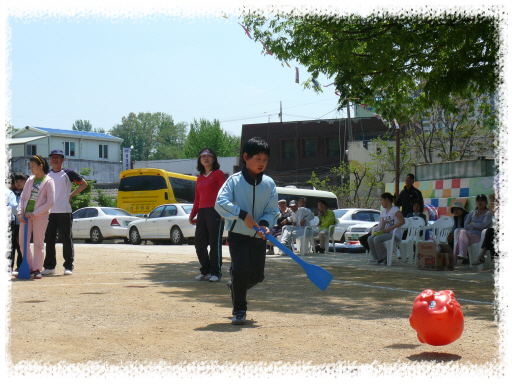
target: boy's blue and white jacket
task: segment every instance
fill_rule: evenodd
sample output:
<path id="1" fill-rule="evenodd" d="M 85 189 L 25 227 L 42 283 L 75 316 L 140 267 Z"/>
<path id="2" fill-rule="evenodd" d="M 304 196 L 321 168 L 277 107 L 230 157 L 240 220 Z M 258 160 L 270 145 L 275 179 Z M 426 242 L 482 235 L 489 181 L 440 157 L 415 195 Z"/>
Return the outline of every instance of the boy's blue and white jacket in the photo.
<path id="1" fill-rule="evenodd" d="M 278 196 L 275 183 L 272 179 L 262 173 L 255 179 L 250 176 L 245 166 L 241 172 L 236 173 L 229 177 L 219 191 L 215 206 L 216 211 L 225 219 L 225 227 L 228 231 L 249 236 L 254 237 L 258 234 L 254 229 L 250 229 L 245 225 L 244 220 L 249 212 L 259 225 L 263 225 L 269 228 L 274 226 L 279 215 Z"/>

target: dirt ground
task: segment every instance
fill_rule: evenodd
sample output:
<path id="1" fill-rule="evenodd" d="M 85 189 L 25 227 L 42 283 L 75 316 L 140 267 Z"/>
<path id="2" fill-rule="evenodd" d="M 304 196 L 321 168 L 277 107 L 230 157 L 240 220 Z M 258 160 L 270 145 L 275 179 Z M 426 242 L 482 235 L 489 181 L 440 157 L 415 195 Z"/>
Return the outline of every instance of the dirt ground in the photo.
<path id="1" fill-rule="evenodd" d="M 364 254 L 339 253 L 304 257 L 306 261 L 323 267 L 334 275 L 334 280 L 325 292 L 320 291 L 307 278 L 302 268 L 288 257 L 267 256 L 265 281 L 248 292 L 248 322 L 242 326 L 232 325 L 229 291 L 226 286 L 230 261 L 228 247 L 223 246 L 223 277 L 219 283 L 197 282 L 198 264 L 193 246 L 106 244 L 75 244 L 75 270 L 72 276 L 63 276 L 61 248 L 58 249 L 57 275 L 32 281 L 12 279 L 11 284 L 7 351 L 11 369 L 25 362 L 54 365 L 59 363 L 72 364 L 98 362 L 113 365 L 137 362 L 173 364 L 212 361 L 222 364 L 237 363 L 289 363 L 334 364 L 342 361 L 357 364 L 419 364 L 429 362 L 488 365 L 499 363 L 499 338 L 494 309 L 494 280 L 492 271 L 478 272 L 465 266 L 457 266 L 454 272 L 419 271 L 415 266 L 394 265 L 390 267 L 365 264 Z M 465 329 L 460 339 L 448 346 L 436 347 L 420 343 L 408 320 L 415 297 L 427 288 L 436 290 L 451 289 L 461 305 L 465 319 Z"/>

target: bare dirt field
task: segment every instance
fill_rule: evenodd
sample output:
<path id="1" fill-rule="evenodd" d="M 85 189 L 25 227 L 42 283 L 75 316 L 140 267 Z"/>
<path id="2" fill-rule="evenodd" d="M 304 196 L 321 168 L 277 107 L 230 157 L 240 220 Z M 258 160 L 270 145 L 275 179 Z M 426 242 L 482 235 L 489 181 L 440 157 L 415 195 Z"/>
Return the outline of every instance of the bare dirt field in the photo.
<path id="1" fill-rule="evenodd" d="M 333 364 L 342 361 L 358 364 L 421 364 L 425 362 L 474 364 L 487 366 L 499 363 L 499 337 L 493 304 L 495 296 L 493 272 L 470 270 L 468 266 L 457 266 L 454 272 L 419 271 L 415 266 L 394 265 L 390 267 L 365 264 L 364 254 L 339 253 L 303 257 L 306 261 L 323 267 L 335 276 L 326 292 L 319 291 L 307 278 L 302 268 L 288 257 L 267 256 L 265 281 L 248 291 L 248 322 L 242 326 L 232 325 L 229 291 L 226 286 L 230 261 L 228 247 L 223 247 L 223 277 L 219 283 L 197 282 L 198 264 L 193 246 L 145 245 L 136 246 L 112 243 L 99 245 L 75 244 L 75 270 L 72 276 L 63 276 L 61 248 L 58 248 L 57 275 L 31 281 L 11 279 L 7 354 L 11 370 L 26 362 L 51 365 L 99 362 L 111 365 L 135 363 L 158 363 L 173 364 L 214 361 L 220 364 L 257 363 L 308 363 L 318 365 Z M 465 319 L 465 329 L 460 339 L 448 346 L 436 347 L 420 343 L 409 322 L 413 301 L 425 289 L 452 290 L 461 305 Z"/>

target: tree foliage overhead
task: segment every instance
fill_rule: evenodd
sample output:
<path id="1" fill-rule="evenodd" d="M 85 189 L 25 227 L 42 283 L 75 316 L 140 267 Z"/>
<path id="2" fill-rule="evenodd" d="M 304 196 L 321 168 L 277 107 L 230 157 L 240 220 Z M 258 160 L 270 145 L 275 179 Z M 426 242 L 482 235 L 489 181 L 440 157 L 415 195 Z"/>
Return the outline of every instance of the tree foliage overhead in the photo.
<path id="1" fill-rule="evenodd" d="M 168 114 L 160 112 L 153 113 L 143 112 L 136 114 L 132 112 L 127 116 L 123 116 L 121 124 L 115 125 L 110 132 L 110 134 L 123 139 L 123 146 L 128 147 L 134 146 L 131 152 L 132 161 L 151 160 L 156 155 L 156 151 L 161 149 L 164 142 L 169 135 L 160 136 L 161 131 L 168 132 L 175 125 L 172 116 Z M 168 140 L 169 145 L 175 144 L 172 140 Z M 179 142 L 182 138 L 176 140 Z"/>
<path id="2" fill-rule="evenodd" d="M 92 125 L 89 120 L 76 120 L 74 124 L 72 126 L 72 130 L 79 131 L 91 132 L 92 130 Z"/>
<path id="3" fill-rule="evenodd" d="M 184 148 L 184 154 L 185 158 L 197 158 L 200 150 L 207 147 L 213 149 L 216 153 L 218 157 L 228 157 L 239 156 L 240 152 L 240 137 L 227 133 L 222 129 L 218 120 L 209 121 L 205 119 L 200 119 L 198 122 L 195 118 L 193 123 L 191 123 L 190 128 Z"/>
<path id="4" fill-rule="evenodd" d="M 429 107 L 437 103 L 446 108 L 450 107 L 448 95 L 457 95 L 468 90 L 476 94 L 495 93 L 500 82 L 498 19 L 493 16 L 470 15 L 465 12 L 440 15 L 412 15 L 407 12 L 394 15 L 382 11 L 365 17 L 354 15 L 319 15 L 275 14 L 265 15 L 262 11 L 246 11 L 242 14 L 243 23 L 253 35 L 255 41 L 262 40 L 277 59 L 283 61 L 295 60 L 305 66 L 314 79 L 321 73 L 334 80 L 336 90 L 340 94 L 339 107 L 345 106 L 350 98 L 374 106 L 381 115 L 390 118 L 396 117 L 402 105 L 413 105 L 418 109 Z M 412 92 L 416 92 L 415 98 L 410 97 Z"/>

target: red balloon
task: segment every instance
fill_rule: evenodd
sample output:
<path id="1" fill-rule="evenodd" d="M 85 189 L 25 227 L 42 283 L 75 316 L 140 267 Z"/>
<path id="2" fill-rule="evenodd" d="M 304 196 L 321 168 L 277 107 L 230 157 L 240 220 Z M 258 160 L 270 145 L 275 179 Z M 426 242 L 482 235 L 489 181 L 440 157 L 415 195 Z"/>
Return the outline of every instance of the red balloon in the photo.
<path id="1" fill-rule="evenodd" d="M 415 298 L 409 324 L 417 331 L 417 335 L 420 342 L 435 346 L 441 346 L 449 344 L 457 340 L 462 334 L 464 327 L 464 319 L 460 305 L 455 299 L 452 291 L 448 290 L 439 291 L 425 290 Z"/>

